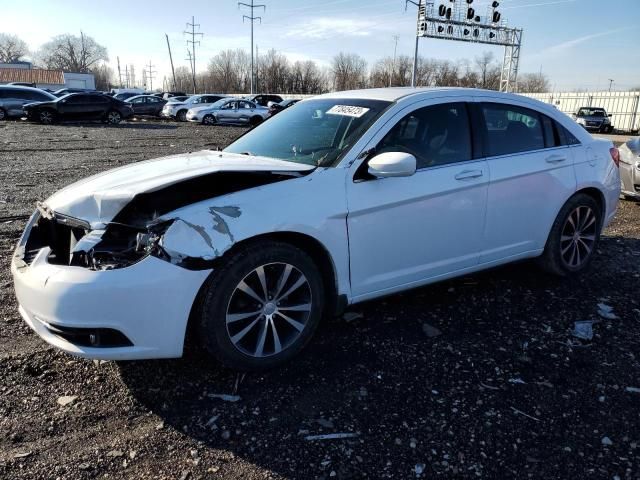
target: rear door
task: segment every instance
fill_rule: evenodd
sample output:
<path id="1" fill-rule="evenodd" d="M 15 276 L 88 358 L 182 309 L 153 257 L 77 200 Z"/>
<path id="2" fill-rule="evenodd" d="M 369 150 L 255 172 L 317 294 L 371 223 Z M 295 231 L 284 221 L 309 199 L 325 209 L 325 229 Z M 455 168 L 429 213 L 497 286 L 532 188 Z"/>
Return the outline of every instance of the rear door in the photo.
<path id="1" fill-rule="evenodd" d="M 485 160 L 474 153 L 466 97 L 455 97 L 455 100 L 439 99 L 422 101 L 398 113 L 372 140 L 366 149 L 375 148 L 375 152 L 400 151 L 413 154 L 417 160 L 417 172 L 411 177 L 375 179 L 366 176 L 366 164 L 361 165 L 347 184 L 349 245 L 352 288 L 354 298 L 363 299 L 421 284 L 477 265 L 482 242 L 489 175 Z"/>
<path id="2" fill-rule="evenodd" d="M 479 263 L 488 263 L 520 256 L 528 256 L 544 248 L 552 224 L 562 206 L 575 190 L 576 184 L 571 148 L 562 144 L 554 121 L 545 115 L 516 102 L 508 103 L 497 100 L 476 102 L 477 122 L 481 128 L 491 180 L 488 191 L 487 212 L 484 236 L 484 244 Z"/>

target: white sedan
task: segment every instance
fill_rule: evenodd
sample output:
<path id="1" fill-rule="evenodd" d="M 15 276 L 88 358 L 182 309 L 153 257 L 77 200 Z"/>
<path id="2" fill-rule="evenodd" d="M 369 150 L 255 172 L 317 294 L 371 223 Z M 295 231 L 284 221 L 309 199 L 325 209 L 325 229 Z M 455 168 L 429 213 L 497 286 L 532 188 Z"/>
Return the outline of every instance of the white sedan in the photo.
<path id="1" fill-rule="evenodd" d="M 271 368 L 293 358 L 308 343 L 323 316 L 334 315 L 351 304 L 531 257 L 554 274 L 567 275 L 584 271 L 596 253 L 600 232 L 614 217 L 620 192 L 617 151 L 609 141 L 595 139 L 553 107 L 522 96 L 481 90 L 396 88 L 339 92 L 306 99 L 245 134 L 223 151 L 201 151 L 137 163 L 96 175 L 63 189 L 39 205 L 28 224 L 13 257 L 12 270 L 20 312 L 29 326 L 48 342 L 72 354 L 99 359 L 137 359 L 181 356 L 188 328 L 211 354 L 228 366 L 242 370 Z"/>
<path id="2" fill-rule="evenodd" d="M 211 125 L 218 123 L 241 124 L 257 125 L 269 117 L 269 108 L 261 106 L 253 102 L 246 100 L 234 98 L 226 98 L 207 106 L 199 106 L 189 109 L 186 115 L 187 121 Z"/>

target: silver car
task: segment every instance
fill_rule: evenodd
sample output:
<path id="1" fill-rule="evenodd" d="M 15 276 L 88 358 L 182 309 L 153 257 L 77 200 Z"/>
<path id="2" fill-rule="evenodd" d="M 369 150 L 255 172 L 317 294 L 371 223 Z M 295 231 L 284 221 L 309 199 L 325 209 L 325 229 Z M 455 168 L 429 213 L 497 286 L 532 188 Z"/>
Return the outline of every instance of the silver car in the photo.
<path id="1" fill-rule="evenodd" d="M 25 104 L 36 102 L 46 102 L 55 100 L 58 98 L 43 90 L 36 88 L 21 86 L 0 85 L 0 121 L 10 117 L 15 117 L 19 118 L 25 115 L 23 108 Z"/>
<path id="2" fill-rule="evenodd" d="M 195 122 L 209 125 L 218 123 L 241 124 L 257 125 L 266 119 L 269 115 L 269 109 L 247 100 L 233 98 L 221 100 L 209 106 L 205 106 L 192 108 L 187 112 L 186 119 L 191 122 Z"/>
<path id="3" fill-rule="evenodd" d="M 619 148 L 620 156 L 620 162 L 619 167 L 621 182 L 621 192 L 625 197 L 632 198 L 640 198 L 640 137 L 630 140 Z"/>

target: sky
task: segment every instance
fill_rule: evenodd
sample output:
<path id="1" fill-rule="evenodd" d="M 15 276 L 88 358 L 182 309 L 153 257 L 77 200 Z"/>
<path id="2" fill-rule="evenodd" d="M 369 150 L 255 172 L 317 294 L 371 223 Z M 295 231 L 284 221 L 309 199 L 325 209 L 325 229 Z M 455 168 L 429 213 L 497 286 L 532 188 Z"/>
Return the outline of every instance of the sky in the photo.
<path id="1" fill-rule="evenodd" d="M 242 16 L 248 12 L 233 0 L 137 0 L 100 2 L 93 0 L 0 0 L 1 23 L 0 32 L 17 34 L 34 50 L 55 35 L 82 31 L 107 48 L 111 66 L 115 69 L 117 56 L 122 64 L 134 64 L 139 79 L 145 64 L 151 62 L 157 72 L 154 87 L 170 76 L 170 65 L 164 33 L 169 35 L 175 66 L 188 66 L 185 30 L 193 15 L 203 35 L 196 49 L 196 70 L 205 71 L 209 59 L 222 49 L 250 48 L 250 24 Z M 640 85 L 640 0 L 501 0 L 499 9 L 510 26 L 524 29 L 519 72 L 544 72 L 557 92 L 577 89 L 604 90 L 609 88 L 609 79 L 614 79 L 613 90 L 626 90 Z M 287 55 L 291 61 L 311 59 L 328 66 L 333 56 L 340 51 L 360 54 L 371 64 L 381 57 L 394 55 L 394 35 L 398 35 L 397 54 L 413 55 L 416 26 L 416 8 L 410 4 L 405 12 L 405 0 L 255 0 L 267 7 L 255 11 L 263 20 L 255 23 L 254 36 L 259 54 L 273 48 Z M 487 51 L 493 52 L 497 61 L 502 61 L 503 47 L 421 38 L 419 48 L 420 55 L 432 58 L 453 60 L 472 59 Z M 484 12 L 490 0 L 474 0 L 475 11 Z"/>

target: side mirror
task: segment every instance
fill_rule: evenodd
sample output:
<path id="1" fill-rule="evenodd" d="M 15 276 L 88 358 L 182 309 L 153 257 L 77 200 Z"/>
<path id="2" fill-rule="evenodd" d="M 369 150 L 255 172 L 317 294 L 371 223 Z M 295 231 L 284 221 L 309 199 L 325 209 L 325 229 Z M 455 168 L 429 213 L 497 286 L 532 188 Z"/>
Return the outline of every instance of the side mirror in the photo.
<path id="1" fill-rule="evenodd" d="M 385 152 L 375 156 L 368 161 L 368 173 L 378 178 L 397 177 L 405 177 L 412 176 L 416 171 L 416 158 L 411 154 L 403 152 Z"/>

